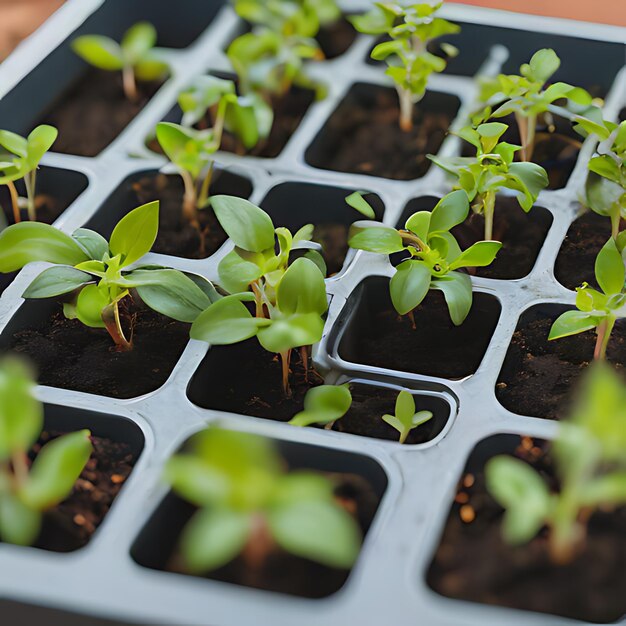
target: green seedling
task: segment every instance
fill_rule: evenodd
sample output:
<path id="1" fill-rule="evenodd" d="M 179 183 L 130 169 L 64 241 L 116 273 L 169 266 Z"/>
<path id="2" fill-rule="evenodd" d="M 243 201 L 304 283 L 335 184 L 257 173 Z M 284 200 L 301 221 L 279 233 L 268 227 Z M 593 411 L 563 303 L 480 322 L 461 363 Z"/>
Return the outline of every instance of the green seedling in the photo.
<path id="1" fill-rule="evenodd" d="M 620 230 L 620 219 L 626 219 L 626 119 L 618 125 L 612 122 L 600 119 L 596 120 L 583 117 L 576 117 L 577 129 L 583 136 L 594 135 L 601 141 L 596 153 L 589 161 L 588 168 L 590 173 L 586 185 L 586 203 L 594 212 L 610 218 L 612 227 L 612 237 L 617 240 Z"/>
<path id="2" fill-rule="evenodd" d="M 586 283 L 577 289 L 576 306 L 578 310 L 566 311 L 556 320 L 550 330 L 549 341 L 595 329 L 597 338 L 594 354 L 594 359 L 604 359 L 612 331 L 617 320 L 626 317 L 626 298 L 624 261 L 618 245 L 626 243 L 621 235 L 617 242 L 611 238 L 600 251 L 595 261 L 595 276 L 601 291 L 592 288 Z"/>
<path id="3" fill-rule="evenodd" d="M 29 220 L 36 221 L 37 217 L 36 206 L 36 177 L 39 164 L 42 158 L 51 147 L 58 136 L 58 132 L 56 128 L 46 125 L 38 126 L 25 138 L 15 133 L 0 129 L 0 185 L 6 185 L 10 193 L 14 223 L 18 224 L 21 220 L 21 208 L 26 207 Z M 20 198 L 14 182 L 20 179 L 24 180 L 26 195 L 25 199 Z"/>
<path id="4" fill-rule="evenodd" d="M 320 385 L 309 390 L 304 399 L 304 410 L 295 415 L 288 423 L 297 426 L 323 425 L 328 430 L 332 429 L 336 421 L 345 415 L 350 408 L 352 401 L 351 393 L 348 384 L 342 385 Z"/>
<path id="5" fill-rule="evenodd" d="M 64 435 L 44 444 L 31 464 L 29 454 L 41 435 L 44 424 L 43 406 L 33 395 L 34 381 L 29 368 L 21 361 L 5 357 L 0 363 L 0 473 L 0 541 L 25 546 L 34 544 L 40 534 L 43 514 L 63 501 L 70 495 L 75 484 L 91 455 L 92 449 L 89 430 L 84 430 Z"/>
<path id="6" fill-rule="evenodd" d="M 352 16 L 350 20 L 359 32 L 376 35 L 386 35 L 390 40 L 377 44 L 371 54 L 372 58 L 379 61 L 386 61 L 388 65 L 387 73 L 393 80 L 399 96 L 400 108 L 400 127 L 407 132 L 413 128 L 413 108 L 425 95 L 429 78 L 432 73 L 440 73 L 446 68 L 447 60 L 428 52 L 428 46 L 432 41 L 444 35 L 458 33 L 461 27 L 435 15 L 443 2 L 412 4 L 405 6 L 398 3 L 384 2 L 375 2 L 373 10 L 363 15 Z M 447 56 L 456 56 L 457 52 L 456 48 L 443 42 L 440 47 Z"/>
<path id="7" fill-rule="evenodd" d="M 490 117 L 500 118 L 511 114 L 515 116 L 522 144 L 521 157 L 524 162 L 532 160 L 536 139 L 537 120 L 540 115 L 550 119 L 553 113 L 563 115 L 569 119 L 576 112 L 580 113 L 592 105 L 592 96 L 584 89 L 561 82 L 557 82 L 545 87 L 560 65 L 560 59 L 552 49 L 541 49 L 534 54 L 528 63 L 520 66 L 520 75 L 507 75 L 501 74 L 494 78 L 481 78 L 481 100 L 487 104 L 487 109 L 482 115 L 484 120 Z M 554 105 L 555 101 L 567 99 L 569 110 Z"/>
<path id="8" fill-rule="evenodd" d="M 151 248 L 157 236 L 159 202 L 152 202 L 135 209 L 122 218 L 113 231 L 109 242 L 96 232 L 86 229 L 78 229 L 70 236 L 49 225 L 32 222 L 24 222 L 9 227 L 0 233 L 0 273 L 12 272 L 31 262 L 42 261 L 54 264 L 37 276 L 24 293 L 22 297 L 37 299 L 64 296 L 64 313 L 67 318 L 77 319 L 88 327 L 106 329 L 119 350 L 131 350 L 133 345 L 132 339 L 134 316 L 131 311 L 136 295 L 148 307 L 175 320 L 191 323 L 218 295 L 207 280 L 193 280 L 177 270 L 151 266 L 128 267 L 139 261 Z"/>
<path id="9" fill-rule="evenodd" d="M 183 529 L 179 544 L 184 566 L 189 573 L 203 574 L 224 566 L 240 555 L 243 560 L 250 583 L 258 578 L 269 556 L 278 548 L 332 568 L 349 569 L 357 558 L 362 540 L 359 525 L 334 496 L 335 483 L 330 477 L 308 470 L 287 471 L 277 449 L 269 440 L 248 434 L 223 430 L 213 427 L 195 435 L 185 450 L 171 458 L 166 467 L 165 476 L 175 493 L 199 508 Z"/>
<path id="10" fill-rule="evenodd" d="M 227 345 L 237 343 L 255 336 L 263 348 L 280 355 L 282 363 L 282 378 L 285 394 L 290 395 L 288 376 L 292 350 L 300 347 L 305 367 L 308 362 L 308 348 L 321 339 L 328 304 L 324 279 L 326 267 L 316 245 L 309 241 L 314 226 L 307 225 L 294 234 L 285 228 L 275 228 L 268 214 L 246 200 L 229 196 L 214 196 L 211 202 L 218 220 L 235 245 L 234 250 L 225 256 L 218 266 L 220 286 L 231 294 L 208 307 L 192 325 L 191 337 L 216 345 Z M 254 314 L 250 312 L 247 303 L 254 307 Z"/>
<path id="11" fill-rule="evenodd" d="M 527 212 L 531 209 L 541 190 L 547 187 L 549 181 L 545 170 L 539 165 L 529 162 L 513 163 L 514 156 L 519 146 L 499 141 L 509 126 L 502 123 L 493 122 L 480 124 L 475 128 L 465 127 L 456 134 L 476 148 L 476 157 L 443 157 L 427 156 L 438 166 L 459 179 L 454 189 L 464 189 L 472 205 L 473 212 L 485 216 L 484 236 L 487 241 L 493 238 L 493 223 L 497 193 L 503 189 L 509 189 L 515 192 L 520 207 Z"/>
<path id="12" fill-rule="evenodd" d="M 341 12 L 335 0 L 233 0 L 235 10 L 241 18 L 252 24 L 265 27 L 274 32 L 280 33 L 285 36 L 297 36 L 313 38 L 318 34 L 321 26 L 329 25 L 337 21 L 341 16 Z"/>
<path id="13" fill-rule="evenodd" d="M 400 433 L 399 443 L 404 443 L 412 430 L 425 423 L 433 418 L 433 413 L 429 411 L 424 410 L 417 412 L 414 398 L 412 394 L 405 390 L 401 390 L 397 396 L 394 415 L 386 414 L 381 418 Z"/>
<path id="14" fill-rule="evenodd" d="M 399 230 L 373 221 L 358 221 L 352 224 L 349 233 L 349 245 L 353 248 L 386 255 L 401 252 L 408 253 L 409 257 L 400 263 L 390 281 L 390 293 L 393 306 L 400 315 L 409 314 L 413 322 L 412 311 L 422 302 L 431 288 L 443 292 L 453 324 L 461 325 L 472 307 L 472 287 L 469 275 L 458 270 L 469 267 L 483 267 L 492 263 L 502 244 L 495 241 L 480 241 L 462 252 L 450 229 L 466 220 L 469 210 L 469 204 L 466 192 L 455 191 L 442 198 L 433 210 L 414 213 L 407 221 L 404 229 Z"/>
<path id="15" fill-rule="evenodd" d="M 515 546 L 530 542 L 543 527 L 547 527 L 549 552 L 554 562 L 564 564 L 570 562 L 584 546 L 587 522 L 592 513 L 600 509 L 604 511 L 626 504 L 626 388 L 619 376 L 607 364 L 595 362 L 584 381 L 582 391 L 568 421 L 560 423 L 557 437 L 551 451 L 560 485 L 559 492 L 552 492 L 542 473 L 525 462 L 510 456 L 499 456 L 490 460 L 486 467 L 487 487 L 491 494 L 505 509 L 502 531 L 504 541 Z"/>
<path id="16" fill-rule="evenodd" d="M 293 86 L 314 90 L 318 98 L 324 98 L 327 89 L 307 74 L 306 60 L 323 60 L 323 54 L 316 40 L 312 38 L 295 35 L 287 36 L 272 30 L 261 28 L 240 36 L 232 42 L 227 51 L 228 57 L 238 77 L 241 93 L 245 95 L 259 93 L 268 104 L 274 99 L 286 96 Z"/>
<path id="17" fill-rule="evenodd" d="M 86 35 L 76 38 L 72 43 L 73 50 L 88 63 L 99 69 L 110 71 L 122 71 L 124 93 L 130 101 L 136 101 L 138 97 L 136 81 L 150 81 L 160 79 L 168 73 L 168 65 L 160 60 L 154 49 L 158 37 L 154 26 L 147 22 L 139 22 L 126 31 L 120 43 L 108 37 L 99 35 Z"/>

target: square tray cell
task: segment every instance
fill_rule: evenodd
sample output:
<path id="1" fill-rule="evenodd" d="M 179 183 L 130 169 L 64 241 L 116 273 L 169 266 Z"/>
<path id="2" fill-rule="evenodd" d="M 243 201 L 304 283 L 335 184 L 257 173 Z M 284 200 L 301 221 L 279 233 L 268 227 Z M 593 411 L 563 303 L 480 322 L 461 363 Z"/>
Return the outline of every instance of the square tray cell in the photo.
<path id="1" fill-rule="evenodd" d="M 278 441 L 279 451 L 291 470 L 311 470 L 330 474 L 338 478 L 338 495 L 353 502 L 356 516 L 360 524 L 365 540 L 387 486 L 387 478 L 385 472 L 377 462 L 365 455 L 317 446 L 283 441 Z M 345 584 L 350 572 L 331 568 L 283 552 L 279 552 L 268 559 L 268 564 L 264 569 L 264 576 L 246 580 L 246 571 L 239 559 L 207 575 L 207 579 L 254 587 L 271 591 L 312 598 L 321 598 L 333 594 Z M 176 571 L 177 542 L 183 528 L 194 512 L 194 507 L 170 492 L 162 501 L 141 531 L 132 548 L 131 555 L 136 562 L 145 567 L 163 571 Z"/>
<path id="2" fill-rule="evenodd" d="M 389 294 L 389 279 L 382 277 L 372 277 L 364 280 L 350 296 L 336 327 L 343 330 L 332 341 L 338 341 L 337 354 L 343 361 L 392 370 L 459 380 L 475 373 L 484 357 L 500 315 L 501 307 L 497 298 L 488 294 L 474 291 L 473 306 L 465 322 L 457 327 L 452 324 L 442 293 L 431 289 L 421 305 L 414 310 L 415 330 L 407 317 L 400 317 L 393 308 Z"/>

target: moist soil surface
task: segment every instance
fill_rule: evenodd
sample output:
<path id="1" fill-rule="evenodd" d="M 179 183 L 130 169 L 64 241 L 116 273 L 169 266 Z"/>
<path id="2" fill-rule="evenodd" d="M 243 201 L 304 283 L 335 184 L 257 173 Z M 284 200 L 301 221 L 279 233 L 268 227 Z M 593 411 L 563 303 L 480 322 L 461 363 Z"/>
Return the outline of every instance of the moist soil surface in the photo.
<path id="1" fill-rule="evenodd" d="M 173 369 L 189 340 L 189 325 L 172 320 L 150 310 L 143 310 L 138 313 L 135 321 L 133 338 L 134 348 L 127 352 L 117 352 L 106 330 L 88 328 L 77 320 L 69 320 L 64 317 L 60 309 L 42 322 L 34 323 L 13 333 L 8 346 L 9 350 L 28 357 L 32 360 L 39 374 L 38 383 L 45 385 L 123 399 L 139 396 L 155 390 L 164 384 Z"/>
<path id="2" fill-rule="evenodd" d="M 573 393 L 593 357 L 596 335 L 593 331 L 549 341 L 548 336 L 552 324 L 561 312 L 572 307 L 558 307 L 539 312 L 536 308 L 523 315 L 514 334 L 496 385 L 496 396 L 504 407 L 517 414 L 553 419 L 559 419 L 567 417 Z M 613 330 L 607 352 L 607 359 L 621 369 L 626 361 L 626 325 L 618 322 Z"/>
<path id="3" fill-rule="evenodd" d="M 332 115 L 308 152 L 307 161 L 313 166 L 335 171 L 371 175 L 400 180 L 408 180 L 422 177 L 431 165 L 426 155 L 430 153 L 437 154 L 457 109 L 446 99 L 444 103 L 440 94 L 428 94 L 414 110 L 414 123 L 413 130 L 406 132 L 400 129 L 398 96 L 394 90 L 368 85 L 366 91 L 349 95 Z M 433 102 L 442 99 L 438 105 Z"/>
<path id="4" fill-rule="evenodd" d="M 339 346 L 339 355 L 347 361 L 395 370 L 454 379 L 458 379 L 473 374 L 479 366 L 489 343 L 499 317 L 499 307 L 494 299 L 484 294 L 474 292 L 474 301 L 471 311 L 463 324 L 457 327 L 452 323 L 442 293 L 431 291 L 420 306 L 414 310 L 415 328 L 413 328 L 408 316 L 401 317 L 396 313 L 386 295 L 374 309 L 369 302 L 361 302 Z"/>
<path id="5" fill-rule="evenodd" d="M 345 19 L 341 19 L 333 24 L 321 27 L 319 32 L 316 38 L 326 59 L 333 59 L 345 53 L 350 47 L 354 41 L 357 35 L 356 31 L 349 21 Z"/>
<path id="6" fill-rule="evenodd" d="M 597 255 L 611 236 L 611 226 L 609 217 L 601 216 L 592 211 L 588 211 L 575 220 L 570 227 L 564 240 L 557 257 L 555 267 L 555 276 L 559 282 L 567 288 L 574 290 L 585 282 L 597 288 L 594 268 Z M 626 223 L 622 220 L 621 229 L 626 228 Z"/>
<path id="7" fill-rule="evenodd" d="M 40 548 L 58 552 L 69 552 L 86 545 L 97 528 L 103 520 L 131 472 L 137 459 L 128 444 L 92 435 L 93 452 L 68 498 L 45 514 L 41 533 L 35 545 Z M 35 455 L 45 443 L 63 434 L 58 432 L 43 432 L 33 451 Z"/>
<path id="8" fill-rule="evenodd" d="M 132 185 L 137 197 L 138 205 L 156 200 L 160 200 L 159 217 L 159 230 L 152 252 L 194 259 L 206 258 L 215 252 L 228 238 L 211 208 L 198 211 L 199 229 L 191 225 L 183 216 L 182 207 L 184 190 L 182 180 L 179 176 L 169 176 L 160 174 L 142 178 Z"/>
<path id="9" fill-rule="evenodd" d="M 325 597 L 337 591 L 345 582 L 349 574 L 348 570 L 331 568 L 304 558 L 294 556 L 275 546 L 255 572 L 242 557 L 235 558 L 231 563 L 208 574 L 205 578 L 287 594 L 313 598 Z M 139 562 L 143 565 L 157 569 L 184 574 L 185 570 L 177 545 L 179 534 L 195 511 L 194 507 L 171 495 L 166 499 L 161 524 L 161 533 L 153 535 L 158 545 L 148 559 L 140 558 Z M 370 525 L 376 511 L 379 499 L 367 481 L 361 476 L 354 474 L 329 474 L 336 482 L 335 496 L 345 509 L 355 516 L 365 534 Z"/>
<path id="10" fill-rule="evenodd" d="M 136 102 L 129 101 L 125 96 L 123 91 L 121 73 L 91 69 L 74 84 L 39 122 L 52 125 L 58 128 L 59 134 L 52 151 L 83 156 L 95 156 L 111 143 L 143 108 L 160 87 L 162 82 L 137 83 L 138 97 Z"/>
<path id="11" fill-rule="evenodd" d="M 589 521 L 587 542 L 573 561 L 567 565 L 557 566 L 549 560 L 547 552 L 547 536 L 545 530 L 523 547 L 512 547 L 504 543 L 501 537 L 502 509 L 488 493 L 485 486 L 484 463 L 487 457 L 474 460 L 476 452 L 471 457 L 460 484 L 439 545 L 428 573 L 428 583 L 438 593 L 452 598 L 559 615 L 588 622 L 615 622 L 626 613 L 625 579 L 626 567 L 626 507 L 610 512 L 595 512 Z M 551 462 L 543 443 L 524 438 L 511 437 L 513 445 L 492 444 L 490 457 L 495 453 L 510 453 L 527 461 L 542 473 L 554 490 L 559 489 Z M 492 443 L 489 439 L 478 447 Z"/>
<path id="12" fill-rule="evenodd" d="M 543 244 L 552 220 L 548 211 L 540 207 L 533 207 L 529 213 L 525 213 L 514 198 L 502 197 L 497 199 L 494 217 L 493 239 L 504 243 L 491 266 L 475 268 L 472 273 L 478 276 L 497 279 L 516 279 L 523 278 L 531 272 Z M 468 220 L 451 231 L 456 238 L 463 250 L 475 243 L 484 239 L 484 217 L 472 212 Z"/>

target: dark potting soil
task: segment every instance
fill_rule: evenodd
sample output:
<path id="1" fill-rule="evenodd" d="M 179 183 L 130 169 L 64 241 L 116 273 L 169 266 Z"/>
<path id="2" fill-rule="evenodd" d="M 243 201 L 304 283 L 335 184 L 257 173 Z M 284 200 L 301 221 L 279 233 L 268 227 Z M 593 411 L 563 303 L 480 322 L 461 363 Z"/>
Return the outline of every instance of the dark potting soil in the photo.
<path id="1" fill-rule="evenodd" d="M 443 294 L 431 290 L 421 305 L 414 310 L 415 330 L 407 316 L 401 317 L 394 311 L 388 295 L 388 288 L 386 284 L 377 299 L 374 294 L 360 303 L 339 346 L 339 356 L 348 361 L 395 370 L 456 379 L 473 374 L 480 365 L 498 320 L 500 311 L 496 300 L 485 294 L 475 292 L 472 309 L 464 323 L 457 327 L 451 322 Z"/>
<path id="2" fill-rule="evenodd" d="M 555 276 L 559 282 L 567 288 L 574 290 L 585 282 L 597 288 L 595 277 L 595 261 L 598 253 L 611 236 L 611 225 L 609 217 L 601 216 L 592 211 L 588 211 L 575 220 L 570 227 L 557 256 L 555 267 Z M 621 228 L 626 227 L 626 223 L 622 221 Z"/>
<path id="3" fill-rule="evenodd" d="M 130 102 L 125 96 L 123 91 L 121 73 L 89 69 L 62 97 L 39 122 L 52 125 L 58 128 L 60 134 L 53 147 L 53 151 L 83 156 L 95 156 L 111 143 L 143 108 L 160 87 L 163 82 L 138 83 L 138 101 Z"/>
<path id="4" fill-rule="evenodd" d="M 356 37 L 356 31 L 350 22 L 345 19 L 341 19 L 330 25 L 321 27 L 319 32 L 316 38 L 326 59 L 333 59 L 343 54 L 350 48 Z"/>
<path id="5" fill-rule="evenodd" d="M 525 213 L 515 198 L 501 197 L 497 199 L 494 217 L 493 239 L 504 243 L 491 266 L 473 269 L 473 273 L 478 276 L 497 279 L 514 279 L 523 278 L 531 272 L 552 222 L 551 214 L 541 207 L 533 207 L 529 213 Z M 468 220 L 452 230 L 462 249 L 484 239 L 484 217 L 472 212 Z"/>
<path id="6" fill-rule="evenodd" d="M 312 240 L 321 245 L 323 256 L 327 266 L 327 275 L 332 276 L 341 271 L 347 254 L 349 249 L 348 242 L 348 234 L 350 226 L 346 224 L 335 222 L 327 222 L 323 223 L 315 224 Z"/>
<path id="7" fill-rule="evenodd" d="M 287 594 L 313 598 L 325 597 L 337 591 L 346 581 L 349 571 L 325 566 L 310 560 L 292 555 L 275 546 L 256 572 L 249 567 L 243 557 L 238 557 L 227 565 L 207 574 L 205 578 Z M 136 553 L 145 551 L 132 549 L 141 564 L 152 568 L 181 574 L 185 572 L 177 544 L 180 533 L 195 511 L 194 507 L 170 493 L 158 511 L 160 532 L 153 535 L 157 548 L 144 558 Z M 358 520 L 364 535 L 369 527 L 376 511 L 379 499 L 370 485 L 363 477 L 355 474 L 329 474 L 336 479 L 336 499 Z"/>
<path id="8" fill-rule="evenodd" d="M 160 200 L 159 219 L 159 231 L 152 251 L 159 253 L 194 259 L 205 258 L 214 253 L 228 237 L 210 208 L 198 212 L 201 231 L 194 227 L 183 217 L 182 208 L 184 190 L 182 180 L 179 176 L 169 176 L 158 174 L 142 178 L 132 185 L 137 197 L 138 205 L 156 200 Z"/>
<path id="9" fill-rule="evenodd" d="M 487 459 L 497 453 L 514 454 L 530 463 L 549 480 L 553 489 L 558 489 L 550 457 L 545 450 L 546 444 L 527 438 L 508 437 L 521 444 L 517 446 L 496 444 L 497 437 L 482 442 L 483 454 L 473 453 L 462 478 L 439 545 L 428 573 L 428 583 L 437 592 L 447 597 L 559 615 L 588 622 L 614 622 L 626 614 L 626 508 L 595 512 L 589 520 L 587 543 L 571 563 L 559 566 L 551 562 L 547 553 L 547 536 L 545 530 L 527 544 L 519 547 L 512 547 L 504 543 L 501 537 L 502 509 L 485 489 L 484 465 Z M 491 453 L 484 458 L 485 446 L 491 444 Z"/>
<path id="10" fill-rule="evenodd" d="M 101 523 L 130 474 L 137 459 L 128 444 L 92 435 L 93 452 L 68 498 L 45 514 L 41 533 L 35 545 L 36 547 L 58 552 L 70 552 L 86 545 L 97 528 Z M 35 455 L 45 443 L 63 434 L 59 432 L 43 432 L 33 451 Z"/>
<path id="11" fill-rule="evenodd" d="M 38 194 L 35 199 L 36 213 L 38 222 L 52 224 L 67 207 L 61 202 L 50 195 L 42 194 Z M 0 204 L 9 224 L 14 224 L 14 217 L 10 197 L 8 193 L 2 193 L 7 189 L 3 187 L 0 193 Z M 22 221 L 28 221 L 28 215 L 26 209 L 20 211 L 20 216 Z"/>
<path id="12" fill-rule="evenodd" d="M 595 332 L 590 331 L 569 337 L 548 341 L 549 332 L 553 322 L 562 312 L 571 308 L 558 305 L 554 307 L 540 306 L 523 314 L 511 341 L 496 387 L 496 396 L 505 408 L 518 414 L 551 419 L 559 419 L 567 417 L 573 393 L 593 357 L 596 336 Z M 607 359 L 621 369 L 626 361 L 626 325 L 618 322 L 613 330 L 607 352 Z"/>
<path id="13" fill-rule="evenodd" d="M 422 102 L 414 108 L 414 126 L 412 131 L 407 132 L 400 130 L 398 97 L 395 90 L 368 85 L 366 89 L 354 91 L 347 97 L 332 115 L 308 151 L 307 160 L 311 165 L 329 170 L 377 176 L 400 180 L 408 180 L 422 177 L 432 164 L 425 155 L 437 153 L 456 112 L 455 98 L 448 99 L 440 94 L 427 93 Z"/>
<path id="14" fill-rule="evenodd" d="M 13 334 L 8 345 L 9 350 L 30 357 L 39 373 L 39 384 L 123 399 L 139 396 L 155 390 L 165 383 L 189 340 L 189 325 L 169 319 L 150 310 L 143 310 L 138 313 L 134 325 L 133 350 L 126 352 L 117 352 L 106 330 L 88 328 L 76 320 L 69 320 L 64 317 L 60 309 L 49 317 L 22 328 Z"/>

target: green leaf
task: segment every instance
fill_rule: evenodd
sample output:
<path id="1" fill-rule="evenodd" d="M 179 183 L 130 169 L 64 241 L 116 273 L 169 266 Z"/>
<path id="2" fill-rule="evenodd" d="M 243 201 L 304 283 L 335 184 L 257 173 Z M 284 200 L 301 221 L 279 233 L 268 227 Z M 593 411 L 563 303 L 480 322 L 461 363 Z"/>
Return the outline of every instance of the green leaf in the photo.
<path id="1" fill-rule="evenodd" d="M 41 525 L 41 515 L 36 511 L 34 511 L 21 502 L 17 497 L 10 493 L 0 493 L 0 539 L 5 542 L 17 545 L 30 546 L 36 541 L 40 531 Z"/>
<path id="2" fill-rule="evenodd" d="M 200 507 L 210 505 L 215 505 L 226 502 L 232 488 L 230 481 L 225 473 L 208 463 L 203 459 L 191 454 L 178 454 L 168 460 L 164 474 L 164 478 L 176 493 L 191 503 Z"/>
<path id="3" fill-rule="evenodd" d="M 509 165 L 509 175 L 516 177 L 528 191 L 529 197 L 518 196 L 518 201 L 524 210 L 528 211 L 536 200 L 540 191 L 548 186 L 548 179 L 546 171 L 540 166 L 534 163 L 528 162 L 516 162 Z"/>
<path id="4" fill-rule="evenodd" d="M 34 279 L 21 296 L 27 299 L 35 299 L 55 297 L 64 294 L 69 293 L 87 284 L 93 280 L 91 275 L 68 266 L 55 266 L 45 270 Z"/>
<path id="5" fill-rule="evenodd" d="M 423 242 L 427 242 L 430 228 L 430 224 L 432 213 L 428 211 L 420 211 L 411 215 L 407 220 L 405 224 L 405 228 L 418 236 Z"/>
<path id="6" fill-rule="evenodd" d="M 376 220 L 376 215 L 374 209 L 365 199 L 362 194 L 369 193 L 365 191 L 356 191 L 345 198 L 347 204 L 371 220 Z"/>
<path id="7" fill-rule="evenodd" d="M 328 310 L 328 302 L 325 285 L 324 278 L 316 264 L 310 260 L 303 257 L 295 260 L 285 273 L 280 282 L 277 289 L 277 304 L 282 314 L 288 315 L 314 313 L 321 316 Z"/>
<path id="8" fill-rule="evenodd" d="M 308 426 L 312 424 L 316 424 L 325 425 L 331 423 L 344 416 L 351 406 L 352 398 L 348 385 L 320 385 L 309 390 L 304 399 L 304 410 L 295 415 L 288 423 L 297 426 Z"/>
<path id="9" fill-rule="evenodd" d="M 27 452 L 37 440 L 43 427 L 43 406 L 33 395 L 33 374 L 25 363 L 14 357 L 5 357 L 0 363 L 0 462 L 7 461 L 13 452 Z"/>
<path id="10" fill-rule="evenodd" d="M 599 155 L 601 156 L 596 156 L 591 159 L 588 164 L 588 169 L 592 172 L 596 173 L 600 176 L 620 185 L 622 176 L 621 174 L 620 167 L 616 161 L 609 155 Z"/>
<path id="11" fill-rule="evenodd" d="M 250 514 L 224 508 L 216 508 L 197 511 L 187 524 L 182 533 L 180 545 L 186 568 L 191 573 L 205 573 L 223 566 L 233 560 L 244 549 L 252 530 L 252 520 Z"/>
<path id="12" fill-rule="evenodd" d="M 90 457 L 92 450 L 89 430 L 83 430 L 58 437 L 44 445 L 32 465 L 27 482 L 20 492 L 20 498 L 29 508 L 40 511 L 44 511 L 60 503 L 70 495 L 75 484 Z"/>
<path id="13" fill-rule="evenodd" d="M 128 266 L 141 258 L 150 251 L 158 234 L 159 216 L 159 201 L 154 201 L 143 205 L 131 211 L 120 220 L 114 229 L 110 239 L 109 247 L 113 256 L 122 255 L 122 261 L 120 268 Z"/>
<path id="14" fill-rule="evenodd" d="M 274 247 L 274 227 L 271 219 L 266 212 L 246 200 L 234 196 L 218 195 L 212 197 L 212 206 L 216 216 L 225 231 L 237 246 L 250 252 L 261 252 Z"/>
<path id="15" fill-rule="evenodd" d="M 507 456 L 500 456 L 490 459 L 485 468 L 485 475 L 488 492 L 506 509 L 502 530 L 505 541 L 512 544 L 522 544 L 531 540 L 543 526 L 549 513 L 550 507 L 550 494 L 546 485 L 541 476 L 526 463 L 520 460 Z"/>
<path id="16" fill-rule="evenodd" d="M 548 339 L 552 340 L 577 334 L 596 328 L 598 324 L 598 318 L 586 312 L 575 310 L 567 311 L 557 318 L 551 327 Z"/>
<path id="17" fill-rule="evenodd" d="M 396 310 L 400 315 L 404 315 L 410 312 L 422 302 L 428 292 L 431 285 L 431 273 L 427 266 L 422 262 L 409 259 L 399 264 L 396 269 L 396 272 L 390 281 L 390 294 L 393 305 Z"/>
<path id="18" fill-rule="evenodd" d="M 101 261 L 109 251 L 109 245 L 105 238 L 95 231 L 83 228 L 79 228 L 72 233 L 72 237 L 84 250 L 90 259 Z"/>
<path id="19" fill-rule="evenodd" d="M 213 304 L 197 317 L 192 326 L 190 335 L 192 339 L 208 342 L 213 345 L 230 345 L 255 336 L 261 327 L 269 325 L 271 320 L 254 318 L 237 295 L 222 298 Z"/>
<path id="20" fill-rule="evenodd" d="M 236 249 L 227 254 L 220 262 L 218 266 L 218 272 L 220 285 L 230 293 L 237 293 L 247 290 L 250 284 L 262 276 L 264 272 L 262 267 L 251 261 L 242 258 Z"/>
<path id="21" fill-rule="evenodd" d="M 69 236 L 50 225 L 29 221 L 13 225 L 0 232 L 0 272 L 7 273 L 20 269 L 30 262 L 43 261 L 58 264 L 75 265 L 89 259 L 83 249 Z"/>
<path id="22" fill-rule="evenodd" d="M 455 226 L 464 222 L 469 213 L 469 201 L 466 193 L 462 190 L 458 190 L 450 193 L 443 197 L 436 205 L 431 214 L 429 232 L 446 232 L 450 230 Z"/>
<path id="23" fill-rule="evenodd" d="M 323 333 L 324 321 L 320 316 L 314 313 L 298 314 L 285 318 L 273 320 L 270 325 L 260 329 L 258 333 L 259 342 L 267 351 L 278 353 L 298 347 L 312 345 L 320 341 Z"/>
<path id="24" fill-rule="evenodd" d="M 614 240 L 611 237 L 602 248 L 596 257 L 595 266 L 595 275 L 599 285 L 604 293 L 608 295 L 617 294 L 622 292 L 624 288 L 625 274 L 624 262 Z"/>
<path id="25" fill-rule="evenodd" d="M 295 502 L 316 500 L 327 501 L 333 501 L 335 484 L 331 477 L 323 474 L 304 470 L 296 470 L 284 475 L 275 483 L 270 505 L 277 506 L 287 505 Z"/>
<path id="26" fill-rule="evenodd" d="M 416 407 L 414 399 L 412 394 L 405 390 L 401 390 L 397 397 L 395 407 L 395 414 L 401 421 L 405 422 L 411 419 L 415 413 Z"/>
<path id="27" fill-rule="evenodd" d="M 26 159 L 28 152 L 28 143 L 26 139 L 20 135 L 7 130 L 0 130 L 0 145 L 15 155 Z"/>
<path id="28" fill-rule="evenodd" d="M 135 65 L 134 72 L 138 81 L 156 81 L 167 75 L 169 68 L 167 64 L 150 51 L 144 58 Z"/>
<path id="29" fill-rule="evenodd" d="M 438 289 L 443 292 L 449 311 L 453 323 L 457 326 L 461 325 L 464 321 L 469 313 L 472 305 L 472 291 L 471 280 L 468 275 L 455 271 L 453 271 L 444 276 L 439 277 L 433 280 L 431 284 L 431 288 Z"/>
<path id="30" fill-rule="evenodd" d="M 389 254 L 400 251 L 404 249 L 401 236 L 396 229 L 375 222 L 365 221 L 357 221 L 352 224 L 349 231 L 349 237 L 348 242 L 350 247 L 376 253 L 385 254 Z"/>
<path id="31" fill-rule="evenodd" d="M 128 29 L 122 38 L 120 46 L 126 62 L 131 65 L 134 65 L 145 56 L 148 51 L 155 46 L 157 38 L 157 32 L 153 25 L 147 22 L 138 22 Z"/>
<path id="32" fill-rule="evenodd" d="M 104 308 L 111 304 L 110 300 L 97 285 L 86 285 L 80 292 L 76 301 L 75 314 L 78 320 L 87 326 L 95 328 L 106 328 L 102 318 L 102 313 Z"/>
<path id="33" fill-rule="evenodd" d="M 73 50 L 88 63 L 100 69 L 111 71 L 120 70 L 124 68 L 124 60 L 121 48 L 118 43 L 108 37 L 96 35 L 85 35 L 73 40 L 71 45 Z"/>
<path id="34" fill-rule="evenodd" d="M 28 135 L 27 140 L 28 152 L 27 161 L 31 170 L 36 168 L 44 155 L 51 147 L 57 138 L 58 132 L 55 127 L 47 125 L 39 125 Z"/>
<path id="35" fill-rule="evenodd" d="M 530 60 L 529 65 L 532 78 L 538 82 L 545 83 L 557 70 L 560 66 L 560 60 L 559 58 L 553 49 L 541 49 L 534 54 Z"/>
<path id="36" fill-rule="evenodd" d="M 298 556 L 309 559 L 327 566 L 342 569 L 350 569 L 358 557 L 362 539 L 360 530 L 356 522 L 349 513 L 332 501 L 315 500 L 298 502 L 277 508 L 269 513 L 268 522 L 273 537 L 280 546 L 287 551 Z"/>
<path id="37" fill-rule="evenodd" d="M 453 270 L 464 267 L 482 267 L 490 265 L 494 260 L 498 251 L 502 248 L 502 243 L 495 241 L 481 241 L 474 244 L 460 254 L 450 265 L 450 270 Z"/>

